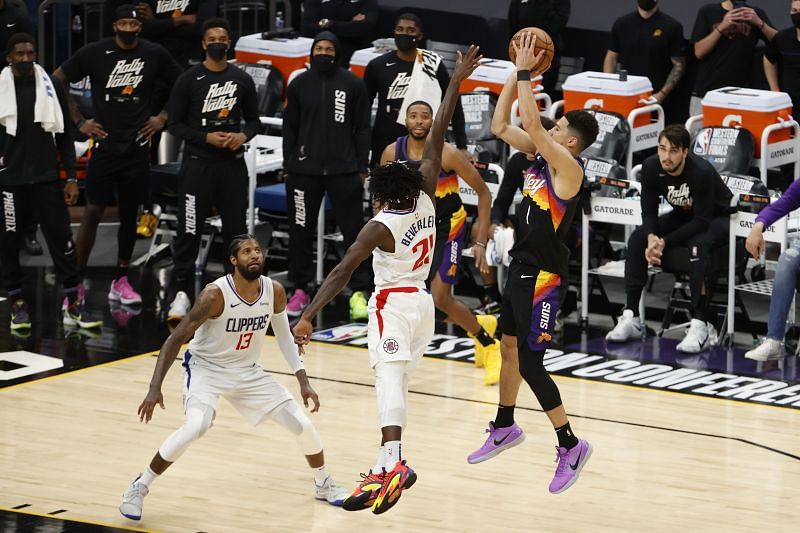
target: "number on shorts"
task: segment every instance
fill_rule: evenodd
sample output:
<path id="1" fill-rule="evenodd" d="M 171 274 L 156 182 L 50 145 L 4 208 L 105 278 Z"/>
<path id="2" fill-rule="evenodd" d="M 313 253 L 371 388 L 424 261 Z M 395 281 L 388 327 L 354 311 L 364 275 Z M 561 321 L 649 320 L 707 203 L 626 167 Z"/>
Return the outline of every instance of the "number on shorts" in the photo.
<path id="1" fill-rule="evenodd" d="M 243 350 L 247 349 L 250 345 L 253 334 L 252 332 L 248 333 L 241 333 L 237 343 L 236 350 Z"/>
<path id="2" fill-rule="evenodd" d="M 430 252 L 433 248 L 433 235 L 430 235 L 428 238 L 420 241 L 412 248 L 412 252 L 417 252 L 420 248 L 419 256 L 414 264 L 412 271 L 430 263 Z"/>

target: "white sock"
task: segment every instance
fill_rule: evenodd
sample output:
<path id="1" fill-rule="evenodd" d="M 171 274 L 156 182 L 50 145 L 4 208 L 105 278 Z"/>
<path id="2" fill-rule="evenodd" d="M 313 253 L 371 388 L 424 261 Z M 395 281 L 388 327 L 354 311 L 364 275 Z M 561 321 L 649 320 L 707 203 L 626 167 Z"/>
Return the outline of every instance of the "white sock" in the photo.
<path id="1" fill-rule="evenodd" d="M 371 471 L 376 474 L 381 472 L 385 462 L 385 446 L 380 446 L 375 466 L 373 467 Z"/>
<path id="2" fill-rule="evenodd" d="M 312 467 L 314 474 L 315 483 L 319 486 L 324 483 L 328 476 L 326 471 L 324 463 L 321 467 L 315 468 L 317 467 Z"/>
<path id="3" fill-rule="evenodd" d="M 401 441 L 389 441 L 384 443 L 385 457 L 384 466 L 387 472 L 392 470 L 397 462 L 401 460 Z"/>
<path id="4" fill-rule="evenodd" d="M 138 481 L 138 482 L 144 485 L 149 488 L 150 484 L 160 475 L 153 472 L 149 466 L 144 469 Z"/>

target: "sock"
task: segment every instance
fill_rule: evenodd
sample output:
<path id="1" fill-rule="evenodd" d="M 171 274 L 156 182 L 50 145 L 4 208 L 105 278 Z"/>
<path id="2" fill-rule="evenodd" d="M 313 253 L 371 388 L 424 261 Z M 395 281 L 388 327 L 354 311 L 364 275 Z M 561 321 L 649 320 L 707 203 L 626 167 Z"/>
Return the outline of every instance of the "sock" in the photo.
<path id="1" fill-rule="evenodd" d="M 514 413 L 515 405 L 507 406 L 502 405 L 498 403 L 498 408 L 496 417 L 494 423 L 495 428 L 504 428 L 512 426 L 514 423 Z"/>
<path id="2" fill-rule="evenodd" d="M 119 280 L 122 277 L 127 275 L 129 266 L 128 264 L 122 265 L 123 264 L 119 264 L 116 268 L 115 275 L 115 281 Z"/>
<path id="3" fill-rule="evenodd" d="M 569 422 L 561 427 L 555 429 L 557 435 L 559 447 L 563 447 L 567 449 L 570 449 L 576 446 L 579 442 L 577 438 L 573 433 L 570 426 Z"/>
<path id="4" fill-rule="evenodd" d="M 149 466 L 144 469 L 138 481 L 138 482 L 144 485 L 149 488 L 150 484 L 160 475 L 153 472 Z"/>
<path id="5" fill-rule="evenodd" d="M 498 286 L 495 282 L 494 284 L 488 284 L 483 287 L 485 297 L 495 302 L 501 302 L 501 297 Z"/>
<path id="6" fill-rule="evenodd" d="M 627 294 L 627 300 L 626 309 L 631 310 L 636 318 L 639 316 L 639 304 L 641 296 L 641 292 L 632 292 Z"/>
<path id="7" fill-rule="evenodd" d="M 375 465 L 371 470 L 372 473 L 380 473 L 382 470 L 386 461 L 385 448 L 384 446 L 380 446 L 377 459 Z"/>
<path id="8" fill-rule="evenodd" d="M 323 484 L 327 478 L 328 474 L 326 470 L 324 463 L 321 467 L 312 467 L 314 475 L 315 483 L 319 486 Z"/>
<path id="9" fill-rule="evenodd" d="M 391 471 L 394 467 L 396 463 L 402 459 L 401 454 L 401 441 L 389 441 L 384 443 L 385 456 L 384 467 L 387 472 Z"/>
<path id="10" fill-rule="evenodd" d="M 489 336 L 487 332 L 481 327 L 479 331 L 475 336 L 476 340 L 478 340 L 483 347 L 491 346 L 495 342 L 493 338 Z"/>

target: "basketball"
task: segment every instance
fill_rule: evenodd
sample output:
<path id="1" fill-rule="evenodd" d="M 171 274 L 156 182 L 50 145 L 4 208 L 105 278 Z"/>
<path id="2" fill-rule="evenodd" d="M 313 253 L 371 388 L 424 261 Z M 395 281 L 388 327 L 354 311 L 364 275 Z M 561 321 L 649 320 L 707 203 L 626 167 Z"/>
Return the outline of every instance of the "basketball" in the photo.
<path id="1" fill-rule="evenodd" d="M 516 52 L 514 48 L 514 42 L 519 47 L 521 37 L 523 33 L 528 32 L 535 34 L 536 38 L 534 47 L 537 54 L 544 48 L 545 52 L 540 61 L 531 71 L 537 74 L 541 74 L 545 72 L 549 69 L 555 53 L 555 49 L 553 41 L 549 34 L 540 28 L 534 27 L 527 27 L 516 32 L 509 43 L 508 50 L 509 57 L 512 62 L 516 62 Z"/>

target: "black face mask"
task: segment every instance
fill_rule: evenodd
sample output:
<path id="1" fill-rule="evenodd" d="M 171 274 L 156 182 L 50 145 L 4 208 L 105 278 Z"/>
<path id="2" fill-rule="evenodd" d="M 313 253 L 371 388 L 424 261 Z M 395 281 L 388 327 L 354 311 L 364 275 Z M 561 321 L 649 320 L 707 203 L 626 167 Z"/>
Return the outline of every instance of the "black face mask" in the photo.
<path id="1" fill-rule="evenodd" d="M 649 11 L 653 9 L 657 4 L 657 0 L 638 0 L 638 7 L 645 11 Z"/>
<path id="2" fill-rule="evenodd" d="M 335 56 L 330 55 L 326 54 L 318 54 L 311 57 L 311 68 L 324 74 L 328 73 L 334 70 L 335 66 Z"/>
<path id="3" fill-rule="evenodd" d="M 793 23 L 793 24 L 796 28 L 800 28 L 800 13 L 795 13 L 791 14 L 791 19 Z"/>
<path id="4" fill-rule="evenodd" d="M 117 31 L 116 35 L 123 44 L 127 46 L 131 45 L 135 43 L 138 36 L 138 32 L 132 31 Z"/>
<path id="5" fill-rule="evenodd" d="M 14 67 L 21 77 L 27 77 L 33 74 L 34 68 L 34 61 L 23 61 L 21 62 L 17 62 Z"/>
<path id="6" fill-rule="evenodd" d="M 219 61 L 225 58 L 228 50 L 228 46 L 227 43 L 209 43 L 207 46 L 206 51 L 208 58 L 214 61 Z"/>
<path id="7" fill-rule="evenodd" d="M 416 46 L 417 40 L 416 36 L 412 35 L 404 34 L 396 34 L 394 38 L 397 49 L 403 52 L 407 52 L 413 50 Z"/>

